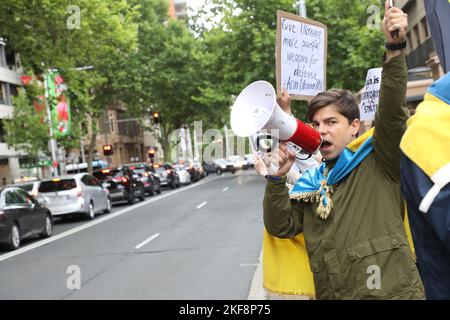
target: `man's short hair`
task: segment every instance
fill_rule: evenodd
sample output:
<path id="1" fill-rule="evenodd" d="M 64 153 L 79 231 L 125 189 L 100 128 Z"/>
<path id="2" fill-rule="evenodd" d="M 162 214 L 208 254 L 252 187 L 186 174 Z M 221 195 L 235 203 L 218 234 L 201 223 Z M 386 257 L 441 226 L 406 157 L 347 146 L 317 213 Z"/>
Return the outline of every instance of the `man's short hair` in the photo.
<path id="1" fill-rule="evenodd" d="M 320 93 L 313 98 L 310 102 L 308 106 L 307 119 L 311 121 L 315 113 L 319 110 L 327 106 L 331 105 L 335 105 L 337 108 L 339 113 L 346 117 L 350 125 L 355 119 L 360 119 L 360 112 L 358 102 L 356 98 L 351 91 L 347 90 L 335 89 L 331 89 Z"/>

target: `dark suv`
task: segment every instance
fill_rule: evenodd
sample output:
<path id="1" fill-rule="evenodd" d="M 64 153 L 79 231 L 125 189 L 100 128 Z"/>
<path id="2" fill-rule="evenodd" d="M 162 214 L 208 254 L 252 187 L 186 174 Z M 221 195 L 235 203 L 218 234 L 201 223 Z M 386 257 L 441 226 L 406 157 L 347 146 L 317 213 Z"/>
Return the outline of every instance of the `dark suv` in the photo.
<path id="1" fill-rule="evenodd" d="M 145 201 L 145 188 L 143 182 L 139 179 L 134 176 L 132 171 L 129 167 L 125 166 L 120 167 L 115 169 L 107 169 L 94 172 L 93 174 L 97 179 L 101 181 L 102 185 L 108 189 L 110 193 L 110 197 L 112 202 L 123 201 L 127 201 L 131 204 L 134 202 L 135 198 L 139 198 L 141 201 Z"/>
<path id="2" fill-rule="evenodd" d="M 139 175 L 139 179 L 143 182 L 145 190 L 151 197 L 155 192 L 159 194 L 161 193 L 161 183 L 159 178 L 155 174 L 152 170 L 150 166 L 145 163 L 139 163 L 135 164 L 126 164 L 135 174 Z"/>

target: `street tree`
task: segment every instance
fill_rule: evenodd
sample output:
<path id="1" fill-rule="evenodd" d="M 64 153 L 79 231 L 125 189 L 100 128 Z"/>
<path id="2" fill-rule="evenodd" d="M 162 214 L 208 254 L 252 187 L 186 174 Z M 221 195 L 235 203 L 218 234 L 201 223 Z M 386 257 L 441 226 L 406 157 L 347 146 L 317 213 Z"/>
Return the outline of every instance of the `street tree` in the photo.
<path id="1" fill-rule="evenodd" d="M 185 21 L 170 19 L 168 15 L 168 9 L 167 2 L 162 0 L 148 1 L 140 0 L 136 2 L 140 9 L 140 19 L 138 23 L 138 49 L 130 58 L 128 62 L 128 73 L 130 86 L 134 88 L 128 92 L 133 94 L 127 98 L 128 111 L 130 115 L 137 114 L 148 118 L 151 110 L 160 112 L 162 121 L 157 127 L 152 124 L 145 128 L 155 133 L 163 149 L 165 160 L 169 162 L 173 145 L 170 140 L 172 133 L 184 124 L 189 124 L 196 120 L 208 119 L 208 110 L 203 109 L 194 102 L 193 97 L 197 92 L 197 82 L 202 73 L 195 58 L 196 46 L 196 40 L 193 34 L 189 29 Z M 161 135 L 156 133 L 161 129 Z"/>
<path id="2" fill-rule="evenodd" d="M 73 122 L 75 128 L 82 127 L 76 122 L 88 120 L 91 127 L 91 143 L 88 164 L 91 164 L 97 129 L 96 123 L 107 104 L 116 101 L 127 88 L 120 85 L 126 71 L 116 69 L 136 47 L 137 28 L 134 21 L 137 17 L 137 7 L 133 7 L 125 0 L 79 0 L 75 1 L 55 0 L 26 1 L 22 0 L 3 0 L 0 5 L 0 36 L 7 39 L 9 50 L 20 53 L 21 62 L 26 74 L 39 76 L 50 69 L 57 69 L 66 81 L 72 102 Z M 27 104 L 24 99 L 27 95 L 22 95 L 17 102 L 23 105 L 15 110 L 14 116 L 7 124 L 8 140 L 10 144 L 19 148 L 25 145 L 36 144 L 35 150 L 41 148 L 40 152 L 47 152 L 44 144 L 21 133 L 23 126 L 21 122 L 26 114 L 33 112 L 33 97 L 29 97 Z M 87 133 L 80 130 L 73 130 L 72 135 L 58 141 L 71 147 L 73 141 L 79 141 L 80 135 Z M 92 71 L 77 72 L 76 67 L 92 66 Z M 19 137 L 25 138 L 22 142 Z"/>
<path id="3" fill-rule="evenodd" d="M 231 105 L 236 95 L 247 85 L 254 81 L 264 79 L 275 85 L 275 57 L 276 11 L 280 10 L 295 13 L 296 0 L 208 0 L 206 7 L 210 10 L 199 13 L 201 16 L 194 19 L 194 29 L 200 35 L 201 47 L 198 59 L 203 73 L 199 88 L 200 94 L 194 99 L 203 105 L 214 105 L 221 113 L 222 122 L 227 124 Z M 328 26 L 327 88 L 338 87 L 358 91 L 363 85 L 368 68 L 379 66 L 383 49 L 383 37 L 379 29 L 373 29 L 373 25 L 368 23 L 373 14 L 380 16 L 382 10 L 372 13 L 367 9 L 379 6 L 380 1 L 367 0 L 360 2 L 345 0 L 341 1 L 323 0 L 307 0 L 308 18 L 322 22 Z M 305 115 L 306 103 L 293 102 L 293 108 L 297 116 L 301 117 Z M 213 18 L 222 16 L 220 20 Z"/>

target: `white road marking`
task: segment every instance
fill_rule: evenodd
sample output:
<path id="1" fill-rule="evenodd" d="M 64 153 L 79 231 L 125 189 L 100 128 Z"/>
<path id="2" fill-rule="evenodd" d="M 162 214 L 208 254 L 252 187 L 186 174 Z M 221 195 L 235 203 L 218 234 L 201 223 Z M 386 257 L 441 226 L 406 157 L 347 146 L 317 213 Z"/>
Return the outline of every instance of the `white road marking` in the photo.
<path id="1" fill-rule="evenodd" d="M 196 208 L 199 209 L 206 205 L 207 203 L 205 200 L 204 202 L 197 206 Z"/>
<path id="2" fill-rule="evenodd" d="M 37 242 L 9 253 L 0 256 L 0 262 L 10 258 L 53 242 L 89 228 L 101 223 L 117 217 L 128 212 L 146 205 L 176 194 L 202 185 L 220 179 L 220 176 L 211 179 L 207 181 L 201 181 L 193 185 L 189 186 L 173 191 L 168 194 L 163 194 L 151 199 L 131 206 L 113 213 L 105 215 L 90 222 L 66 231 L 59 234 L 43 240 Z"/>
<path id="3" fill-rule="evenodd" d="M 259 265 L 259 263 L 242 263 L 241 262 L 240 267 L 254 267 Z"/>
<path id="4" fill-rule="evenodd" d="M 223 192 L 227 192 L 225 191 L 229 190 L 229 187 L 225 187 L 222 191 Z"/>
<path id="5" fill-rule="evenodd" d="M 147 244 L 151 241 L 158 237 L 160 234 L 161 233 L 156 233 L 158 234 L 155 234 L 147 239 L 141 243 L 135 246 L 135 249 L 139 249 Z"/>

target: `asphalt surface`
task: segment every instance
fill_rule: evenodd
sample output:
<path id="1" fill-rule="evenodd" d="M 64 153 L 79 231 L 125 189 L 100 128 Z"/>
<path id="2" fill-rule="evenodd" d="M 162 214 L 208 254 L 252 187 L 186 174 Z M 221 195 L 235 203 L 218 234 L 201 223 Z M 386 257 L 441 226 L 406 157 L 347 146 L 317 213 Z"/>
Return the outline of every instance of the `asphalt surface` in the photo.
<path id="1" fill-rule="evenodd" d="M 255 270 L 259 262 L 263 232 L 262 211 L 262 199 L 265 183 L 252 169 L 234 174 L 227 173 L 220 176 L 212 175 L 197 183 L 172 191 L 164 190 L 162 194 L 146 198 L 145 202 L 137 202 L 133 205 L 117 205 L 110 214 L 100 215 L 91 221 L 76 219 L 55 222 L 54 236 L 45 240 L 33 239 L 25 242 L 18 252 L 0 252 L 0 299 L 150 299 L 154 300 L 215 299 L 247 299 Z"/>

